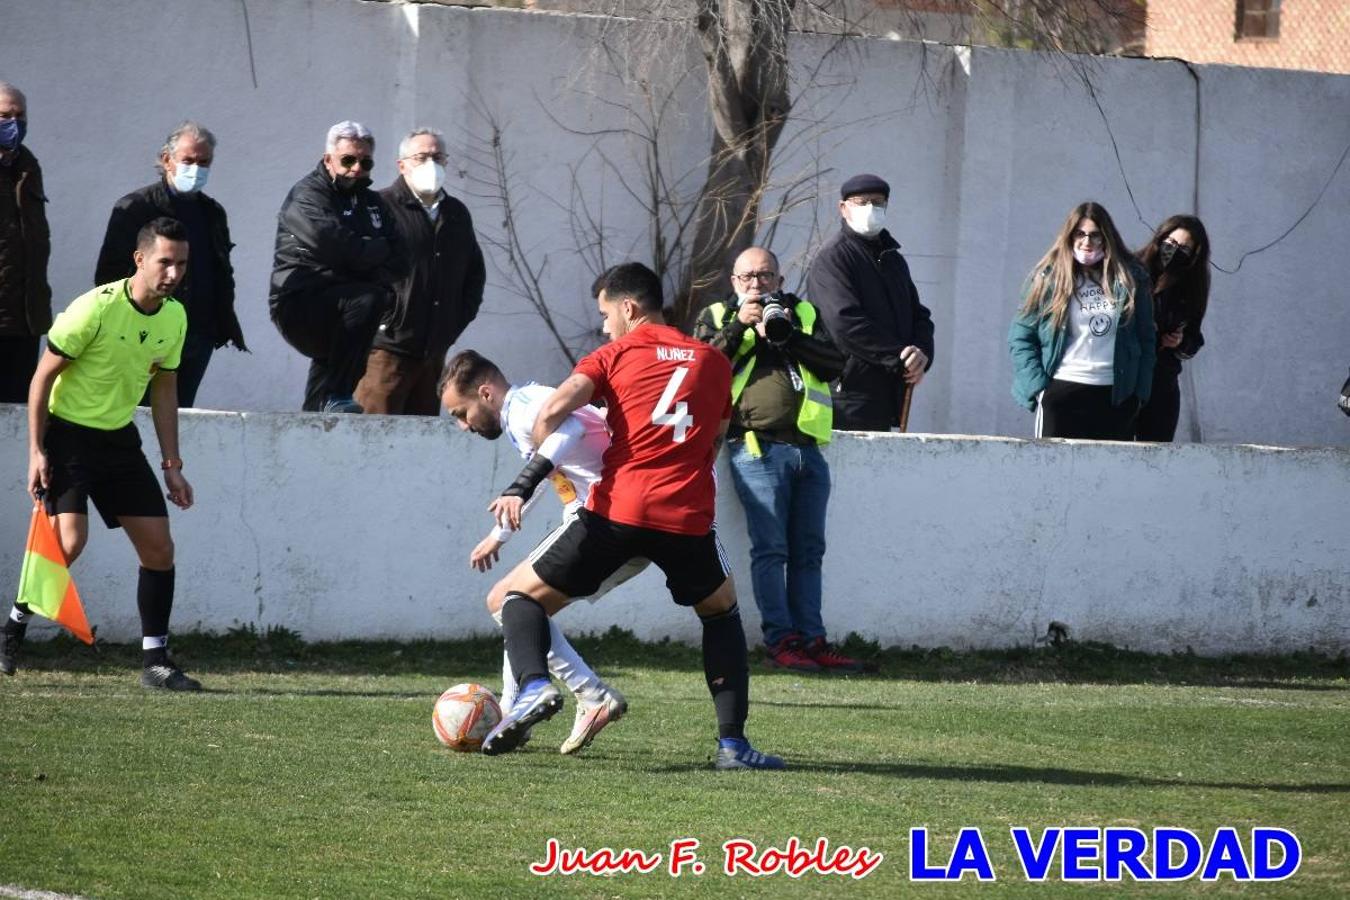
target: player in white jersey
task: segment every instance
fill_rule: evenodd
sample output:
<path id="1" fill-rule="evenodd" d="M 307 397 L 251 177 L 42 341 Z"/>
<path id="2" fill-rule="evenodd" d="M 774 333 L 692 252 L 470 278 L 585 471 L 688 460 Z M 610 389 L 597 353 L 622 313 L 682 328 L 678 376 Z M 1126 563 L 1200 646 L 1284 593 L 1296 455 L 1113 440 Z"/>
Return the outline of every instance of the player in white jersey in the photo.
<path id="1" fill-rule="evenodd" d="M 554 389 L 532 383 L 514 387 L 494 364 L 471 349 L 457 354 L 447 364 L 438 390 L 444 407 L 462 428 L 493 441 L 505 433 L 523 458 L 530 459 L 536 451 L 530 433 L 542 405 Z M 603 412 L 593 407 L 579 408 L 546 443 L 542 455 L 557 465 L 548 480 L 564 507 L 562 522 L 530 553 L 530 561 L 548 548 L 584 505 L 592 485 L 600 479 L 603 455 L 611 440 Z M 625 712 L 628 705 L 620 693 L 600 679 L 550 619 L 552 647 L 547 659 L 551 675 L 566 684 L 578 700 L 573 730 L 559 750 L 565 754 L 575 753 L 588 745 L 598 732 Z M 479 571 L 488 571 L 499 559 L 500 549 L 520 526 L 521 517 L 545 491 L 515 498 L 508 487 L 506 495 L 492 504 L 496 525 L 470 554 L 470 564 Z M 609 578 L 589 600 L 593 601 L 646 568 L 646 560 L 635 560 Z M 507 655 L 503 653 L 503 709 L 510 709 L 518 686 Z M 487 607 L 500 626 L 500 609 L 505 597 L 504 578 L 488 592 Z"/>

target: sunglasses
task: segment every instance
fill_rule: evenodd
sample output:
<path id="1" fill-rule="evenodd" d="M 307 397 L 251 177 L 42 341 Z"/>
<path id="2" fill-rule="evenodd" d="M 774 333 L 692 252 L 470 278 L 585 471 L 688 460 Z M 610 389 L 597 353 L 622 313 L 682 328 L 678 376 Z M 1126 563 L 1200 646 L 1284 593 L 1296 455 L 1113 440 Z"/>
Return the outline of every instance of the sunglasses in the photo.
<path id="1" fill-rule="evenodd" d="M 1081 240 L 1087 240 L 1091 246 L 1101 246 L 1104 240 L 1104 236 L 1100 231 L 1091 233 L 1080 230 L 1075 230 L 1072 234 L 1072 241 L 1076 243 Z"/>
<path id="2" fill-rule="evenodd" d="M 1189 259 L 1193 254 L 1193 249 L 1187 246 L 1165 238 L 1162 242 L 1162 246 L 1171 248 L 1176 255 Z"/>
<path id="3" fill-rule="evenodd" d="M 359 168 L 365 171 L 369 171 L 373 169 L 374 161 L 372 157 L 368 156 L 359 157 L 348 154 L 340 157 L 338 161 L 344 169 Z"/>

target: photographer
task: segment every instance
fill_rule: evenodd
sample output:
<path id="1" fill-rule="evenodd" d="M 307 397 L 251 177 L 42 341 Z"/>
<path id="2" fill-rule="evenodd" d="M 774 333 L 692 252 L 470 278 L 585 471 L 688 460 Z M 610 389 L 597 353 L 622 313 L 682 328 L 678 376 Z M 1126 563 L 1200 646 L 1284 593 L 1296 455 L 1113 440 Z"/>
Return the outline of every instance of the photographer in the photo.
<path id="1" fill-rule="evenodd" d="M 706 307 L 695 326 L 695 336 L 726 354 L 733 366 L 732 395 L 734 410 L 728 435 L 733 482 L 744 507 L 751 540 L 752 584 L 761 616 L 768 665 L 802 671 L 857 672 L 861 667 L 857 661 L 840 655 L 827 643 L 821 615 L 822 588 L 821 567 L 825 544 L 825 519 L 830 487 L 829 468 L 819 448 L 831 439 L 832 409 L 828 383 L 842 372 L 844 361 L 812 305 L 792 295 L 782 295 L 778 259 L 768 250 L 750 247 L 736 259 L 732 274 L 733 299 Z"/>

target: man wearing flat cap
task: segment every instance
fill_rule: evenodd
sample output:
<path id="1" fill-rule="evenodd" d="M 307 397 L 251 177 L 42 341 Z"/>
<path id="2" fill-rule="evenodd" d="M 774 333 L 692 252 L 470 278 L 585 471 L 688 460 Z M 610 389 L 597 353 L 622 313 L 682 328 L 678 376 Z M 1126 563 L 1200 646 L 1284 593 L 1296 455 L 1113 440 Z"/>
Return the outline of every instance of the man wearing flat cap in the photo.
<path id="1" fill-rule="evenodd" d="M 822 246 L 809 268 L 806 295 L 819 310 L 830 334 L 849 358 L 840 377 L 832 387 L 834 429 L 856 431 L 888 431 L 899 422 L 905 384 L 917 386 L 932 363 L 934 328 L 929 310 L 921 303 L 899 244 L 884 227 L 890 186 L 877 175 L 861 174 L 846 180 L 841 189 L 841 229 Z"/>

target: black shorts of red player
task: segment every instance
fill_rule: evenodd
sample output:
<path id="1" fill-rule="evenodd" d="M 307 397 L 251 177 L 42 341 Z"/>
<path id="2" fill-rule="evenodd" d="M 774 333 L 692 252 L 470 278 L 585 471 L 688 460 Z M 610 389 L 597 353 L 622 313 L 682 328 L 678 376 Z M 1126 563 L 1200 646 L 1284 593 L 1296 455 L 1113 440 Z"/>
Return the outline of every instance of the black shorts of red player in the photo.
<path id="1" fill-rule="evenodd" d="M 703 535 L 685 535 L 613 522 L 588 510 L 579 510 L 577 519 L 559 533 L 545 546 L 539 547 L 532 559 L 534 571 L 545 583 L 574 599 L 593 594 L 605 579 L 632 558 L 641 557 L 651 560 L 666 575 L 666 584 L 675 602 L 682 606 L 693 606 L 710 596 L 728 578 L 729 570 L 724 551 L 713 529 Z"/>

